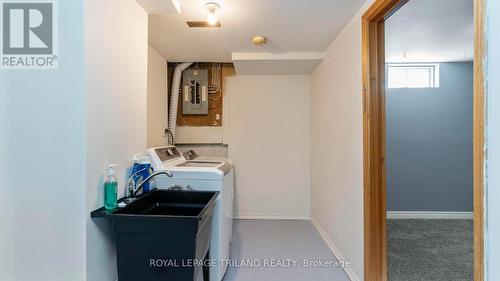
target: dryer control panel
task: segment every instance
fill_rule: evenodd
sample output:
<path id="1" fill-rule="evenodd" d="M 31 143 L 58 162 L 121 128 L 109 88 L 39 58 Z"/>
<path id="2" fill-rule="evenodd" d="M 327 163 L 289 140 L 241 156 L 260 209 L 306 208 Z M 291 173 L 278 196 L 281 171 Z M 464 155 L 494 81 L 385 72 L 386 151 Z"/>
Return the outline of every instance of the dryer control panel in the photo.
<path id="1" fill-rule="evenodd" d="M 165 147 L 161 148 L 158 148 L 154 150 L 162 162 L 174 160 L 182 157 L 181 153 L 179 151 L 176 147 Z"/>

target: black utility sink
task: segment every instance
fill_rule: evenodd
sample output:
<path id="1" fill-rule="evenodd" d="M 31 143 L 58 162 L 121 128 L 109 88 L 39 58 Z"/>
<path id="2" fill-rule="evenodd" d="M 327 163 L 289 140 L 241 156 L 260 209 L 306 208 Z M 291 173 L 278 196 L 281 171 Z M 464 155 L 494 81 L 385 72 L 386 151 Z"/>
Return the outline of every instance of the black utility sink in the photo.
<path id="1" fill-rule="evenodd" d="M 112 223 L 112 228 L 116 238 L 118 276 L 120 281 L 153 281 L 160 280 L 193 281 L 201 272 L 203 264 L 193 264 L 183 265 L 190 262 L 208 259 L 209 244 L 212 227 L 212 216 L 215 202 L 218 192 L 156 190 L 130 203 L 125 207 L 109 211 L 102 208 L 91 213 L 92 218 L 109 218 Z M 203 267 L 204 280 L 208 281 L 208 267 Z M 166 263 L 162 261 L 171 261 L 171 263 Z"/>
<path id="2" fill-rule="evenodd" d="M 198 216 L 204 212 L 205 208 L 210 207 L 210 202 L 213 198 L 214 192 L 197 192 L 189 191 L 185 192 L 181 191 L 165 191 L 157 190 L 139 199 L 122 209 L 112 212 L 116 215 L 133 215 L 146 216 L 150 215 L 155 216 Z"/>

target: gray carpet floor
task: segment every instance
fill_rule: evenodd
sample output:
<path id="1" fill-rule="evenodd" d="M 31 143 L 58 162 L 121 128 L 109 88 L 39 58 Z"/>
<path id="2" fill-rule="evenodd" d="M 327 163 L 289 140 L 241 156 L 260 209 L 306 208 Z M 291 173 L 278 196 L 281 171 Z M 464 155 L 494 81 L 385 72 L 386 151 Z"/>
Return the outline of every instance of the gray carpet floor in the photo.
<path id="1" fill-rule="evenodd" d="M 473 281 L 473 220 L 433 220 L 399 219 L 397 220 L 388 220 L 387 226 L 388 244 L 388 281 Z"/>
<path id="2" fill-rule="evenodd" d="M 271 220 L 235 220 L 233 241 L 231 249 L 231 259 L 235 260 L 248 259 L 295 259 L 299 265 L 303 265 L 303 259 L 318 260 L 336 260 L 324 241 L 314 227 L 309 221 Z M 224 281 L 350 281 L 343 269 L 338 267 L 285 267 L 273 267 L 259 266 L 257 267 L 230 267 L 226 273 Z"/>

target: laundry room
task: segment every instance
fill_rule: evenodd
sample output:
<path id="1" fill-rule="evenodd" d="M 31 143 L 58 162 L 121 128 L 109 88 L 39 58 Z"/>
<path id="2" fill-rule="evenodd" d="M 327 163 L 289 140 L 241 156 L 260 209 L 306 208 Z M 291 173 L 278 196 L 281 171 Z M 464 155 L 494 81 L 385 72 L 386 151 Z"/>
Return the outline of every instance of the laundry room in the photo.
<path id="1" fill-rule="evenodd" d="M 498 109 L 496 56 L 500 5 L 491 0 L 39 0 L 0 0 L 0 231 L 0 281 L 418 281 L 498 281 L 500 275 L 492 265 L 499 264 L 498 189 L 492 188 L 499 181 L 496 143 L 500 143 Z M 452 67 L 463 65 L 464 76 L 452 71 Z M 415 144 L 403 153 L 399 148 Z"/>
<path id="2" fill-rule="evenodd" d="M 139 1 L 137 5 L 147 12 L 147 62 L 141 58 L 140 65 L 147 65 L 147 97 L 145 109 L 146 121 L 146 150 L 138 151 L 126 158 L 101 162 L 104 166 L 116 164 L 99 173 L 103 178 L 96 182 L 88 198 L 90 217 L 88 260 L 102 260 L 87 269 L 89 275 L 98 278 L 109 264 L 116 264 L 116 271 L 107 272 L 125 280 L 148 277 L 152 268 L 142 269 L 128 266 L 134 259 L 122 256 L 119 250 L 136 253 L 135 260 L 139 261 L 154 255 L 147 245 L 130 246 L 125 237 L 131 236 L 128 222 L 119 223 L 115 216 L 134 215 L 133 198 L 142 198 L 143 194 L 157 195 L 158 207 L 166 203 L 154 192 L 219 192 L 213 205 L 208 259 L 216 262 L 207 269 L 210 280 L 253 280 L 257 274 L 275 274 L 283 270 L 284 259 L 297 263 L 285 275 L 317 274 L 328 276 L 343 276 L 345 268 L 337 264 L 322 269 L 312 266 L 300 271 L 298 265 L 307 257 L 316 260 L 338 261 L 310 222 L 311 212 L 311 72 L 321 61 L 323 55 L 319 48 L 302 47 L 290 38 L 279 39 L 279 30 L 267 32 L 265 26 L 251 20 L 247 22 L 241 14 L 252 5 L 227 1 L 183 1 L 180 13 L 174 5 L 153 5 L 164 1 Z M 111 212 L 101 206 L 106 200 L 100 190 L 107 180 L 108 174 L 113 174 L 117 180 L 118 199 Z M 277 44 L 297 48 L 298 52 L 277 53 Z M 104 243 L 110 250 L 106 256 L 95 246 Z M 139 238 L 155 241 L 155 236 L 144 232 Z M 116 259 L 112 246 L 107 244 L 109 240 L 116 241 Z M 158 213 L 167 210 L 156 207 L 147 212 Z M 308 243 L 322 250 L 303 249 Z M 203 270 L 195 270 L 186 274 L 203 275 Z M 260 7 L 258 12 L 267 17 L 272 16 Z M 289 244 L 298 244 L 301 249 L 289 249 Z M 191 257 L 194 261 L 206 256 L 197 254 Z M 237 46 L 230 47 L 243 32 L 245 36 L 238 39 Z M 209 17 L 216 17 L 216 23 L 209 23 Z M 260 236 L 266 233 L 275 233 L 272 237 Z M 272 244 L 277 249 L 270 251 L 268 244 Z M 250 261 L 254 266 L 248 266 L 242 261 Z M 137 43 L 121 42 L 132 47 Z M 181 275 L 169 275 L 183 280 Z M 176 206 L 186 203 L 175 201 Z M 248 248 L 252 243 L 260 246 Z M 154 231 L 163 234 L 162 228 Z"/>

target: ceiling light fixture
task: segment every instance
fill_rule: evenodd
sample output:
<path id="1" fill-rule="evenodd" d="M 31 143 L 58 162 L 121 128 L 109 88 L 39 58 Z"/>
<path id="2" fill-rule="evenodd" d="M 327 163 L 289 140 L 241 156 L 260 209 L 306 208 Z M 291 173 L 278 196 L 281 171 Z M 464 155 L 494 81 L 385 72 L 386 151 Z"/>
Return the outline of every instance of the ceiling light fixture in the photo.
<path id="1" fill-rule="evenodd" d="M 205 5 L 205 7 L 208 11 L 207 22 L 211 25 L 216 25 L 218 21 L 217 15 L 216 14 L 216 10 L 220 8 L 220 6 L 218 3 L 214 2 L 207 2 Z"/>
<path id="2" fill-rule="evenodd" d="M 261 46 L 267 43 L 267 38 L 263 36 L 254 36 L 252 39 L 253 44 L 260 46 Z"/>

